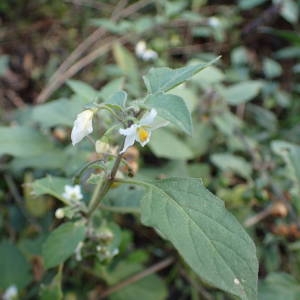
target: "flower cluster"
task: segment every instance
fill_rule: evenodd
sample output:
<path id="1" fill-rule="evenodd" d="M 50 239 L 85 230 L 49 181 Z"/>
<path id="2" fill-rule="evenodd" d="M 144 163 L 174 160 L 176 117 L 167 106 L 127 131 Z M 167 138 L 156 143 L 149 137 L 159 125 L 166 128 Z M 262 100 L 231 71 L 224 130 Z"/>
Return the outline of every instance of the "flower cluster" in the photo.
<path id="1" fill-rule="evenodd" d="M 169 123 L 165 121 L 161 122 L 156 122 L 155 119 L 157 115 L 157 111 L 154 109 L 149 110 L 138 122 L 134 123 L 129 127 L 124 129 L 124 128 L 119 129 L 119 133 L 124 136 L 125 136 L 125 140 L 123 148 L 120 153 L 124 153 L 127 149 L 135 143 L 135 141 L 139 142 L 141 146 L 145 146 L 149 141 L 153 130 L 167 125 Z M 94 111 L 89 109 L 79 113 L 76 120 L 75 120 L 71 135 L 72 143 L 74 145 L 81 141 L 85 136 L 89 135 L 93 131 L 92 122 Z M 65 192 L 62 196 L 68 200 L 72 199 L 75 200 L 80 200 L 82 197 L 79 186 L 71 187 L 66 185 Z M 96 146 L 97 153 L 98 152 L 104 149 L 107 150 L 105 144 L 98 142 Z"/>

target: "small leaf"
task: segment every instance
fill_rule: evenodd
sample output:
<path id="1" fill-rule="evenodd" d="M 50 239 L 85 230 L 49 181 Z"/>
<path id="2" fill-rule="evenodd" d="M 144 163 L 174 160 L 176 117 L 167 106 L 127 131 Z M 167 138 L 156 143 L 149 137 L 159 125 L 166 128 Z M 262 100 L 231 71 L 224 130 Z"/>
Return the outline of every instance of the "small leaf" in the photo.
<path id="1" fill-rule="evenodd" d="M 112 80 L 103 87 L 102 88 L 98 94 L 100 98 L 101 98 L 105 101 L 109 98 L 114 94 L 116 90 L 121 90 L 124 84 L 124 79 L 123 77 Z"/>
<path id="2" fill-rule="evenodd" d="M 180 129 L 187 133 L 191 135 L 192 133 L 192 122 L 191 118 L 190 113 L 183 99 L 180 97 L 170 94 L 159 94 L 155 95 L 150 95 L 146 100 L 145 104 L 151 108 L 155 108 L 160 116 L 166 120 L 170 121 L 172 123 Z"/>
<path id="3" fill-rule="evenodd" d="M 250 100 L 257 96 L 262 86 L 262 82 L 258 81 L 246 81 L 234 85 L 227 88 L 220 92 L 225 99 L 230 105 L 237 105 L 248 102 Z"/>
<path id="4" fill-rule="evenodd" d="M 154 227 L 165 237 L 170 240 L 193 270 L 205 281 L 212 285 L 239 297 L 244 300 L 252 300 L 257 298 L 257 281 L 258 265 L 254 244 L 243 228 L 231 214 L 226 210 L 222 201 L 213 195 L 202 185 L 198 179 L 180 178 L 171 178 L 152 182 L 134 182 L 146 186 L 147 189 L 143 198 L 141 207 L 142 221 L 145 225 Z"/>
<path id="5" fill-rule="evenodd" d="M 281 16 L 287 20 L 289 22 L 293 24 L 295 24 L 298 22 L 299 14 L 299 7 L 297 3 L 295 1 L 291 0 L 286 0 L 282 2 L 281 11 Z M 280 3 L 281 5 L 281 2 Z"/>
<path id="6" fill-rule="evenodd" d="M 31 185 L 32 189 L 32 193 L 36 196 L 47 194 L 52 196 L 64 202 L 65 202 L 64 197 L 63 199 L 62 195 L 64 192 L 64 186 L 70 184 L 70 182 L 68 179 L 60 177 L 48 176 L 47 177 L 40 179 L 34 181 Z"/>
<path id="7" fill-rule="evenodd" d="M 127 93 L 124 91 L 117 91 L 119 92 L 115 92 L 106 102 L 105 100 L 105 104 L 112 107 L 113 108 L 123 109 L 125 106 L 127 99 Z"/>
<path id="8" fill-rule="evenodd" d="M 96 100 L 94 99 L 97 98 L 97 91 L 92 87 L 84 82 L 77 80 L 68 80 L 67 83 L 69 87 L 73 90 L 73 92 L 86 99 L 90 101 Z"/>
<path id="9" fill-rule="evenodd" d="M 297 191 L 293 191 L 297 196 L 300 190 L 300 163 L 299 159 L 300 155 L 300 146 L 287 142 L 278 140 L 271 142 L 271 147 L 273 151 L 273 152 L 282 157 L 285 162 L 287 166 L 287 170 L 286 174 L 294 183 Z"/>
<path id="10" fill-rule="evenodd" d="M 0 288 L 5 289 L 12 285 L 16 285 L 18 289 L 24 288 L 31 280 L 30 268 L 30 264 L 28 263 L 23 255 L 16 246 L 11 243 L 6 241 L 2 241 L 0 245 Z"/>
<path id="11" fill-rule="evenodd" d="M 85 226 L 81 223 L 75 223 L 69 222 L 60 226 L 53 231 L 49 236 L 45 242 L 43 246 L 42 251 L 45 262 L 45 267 L 50 268 L 58 265 L 62 263 L 69 257 L 73 254 L 78 244 L 84 239 L 85 235 Z"/>
<path id="12" fill-rule="evenodd" d="M 181 68 L 176 69 L 172 69 L 164 67 L 160 68 L 152 68 L 143 78 L 148 91 L 152 94 L 166 92 L 193 76 L 195 74 L 212 64 L 216 62 L 220 57 L 219 57 L 207 63 L 202 63 L 188 66 Z"/>

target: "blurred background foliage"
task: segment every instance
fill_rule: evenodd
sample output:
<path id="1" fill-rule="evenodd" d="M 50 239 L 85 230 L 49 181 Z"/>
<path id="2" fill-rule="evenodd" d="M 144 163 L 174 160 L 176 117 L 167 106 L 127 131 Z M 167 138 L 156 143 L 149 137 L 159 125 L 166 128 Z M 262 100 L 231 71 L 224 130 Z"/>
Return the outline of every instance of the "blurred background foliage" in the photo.
<path id="1" fill-rule="evenodd" d="M 98 158 L 88 141 L 75 148 L 70 143 L 70 131 L 77 113 L 95 97 L 106 99 L 121 86 L 127 91 L 131 100 L 143 97 L 145 91 L 141 78 L 151 67 L 168 66 L 174 68 L 195 62 L 209 60 L 221 54 L 221 60 L 194 77 L 187 83 L 173 89 L 172 93 L 183 97 L 193 116 L 194 134 L 190 138 L 183 135 L 173 127 L 155 132 L 148 147 L 133 150 L 128 159 L 135 173 L 152 178 L 165 178 L 169 176 L 183 176 L 200 177 L 208 188 L 226 202 L 226 206 L 247 229 L 255 242 L 260 263 L 259 279 L 259 300 L 295 300 L 300 298 L 300 142 L 300 51 L 299 0 L 241 0 L 231 1 L 205 0 L 141 1 L 59 0 L 1 0 L 0 5 L 0 215 L 0 292 L 4 293 L 13 284 L 19 289 L 19 299 L 101 299 L 100 293 L 112 299 L 233 299 L 200 281 L 178 256 L 170 245 L 164 241 L 153 231 L 140 225 L 138 215 L 139 202 L 142 190 L 117 187 L 107 197 L 98 218 L 102 228 L 110 228 L 120 253 L 113 259 L 76 261 L 75 255 L 64 265 L 62 281 L 61 270 L 44 269 L 42 254 L 42 244 L 50 231 L 60 223 L 54 216 L 55 209 L 60 206 L 54 195 L 40 188 L 43 184 L 39 179 L 47 175 L 61 177 L 55 188 L 59 191 L 83 164 Z M 135 55 L 135 46 L 141 40 L 145 40 L 148 48 L 158 53 L 156 59 L 146 61 Z M 105 208 L 108 203 L 124 213 L 120 215 Z M 101 119 L 104 125 L 111 121 L 104 114 Z M 158 275 L 151 269 L 157 267 Z"/>

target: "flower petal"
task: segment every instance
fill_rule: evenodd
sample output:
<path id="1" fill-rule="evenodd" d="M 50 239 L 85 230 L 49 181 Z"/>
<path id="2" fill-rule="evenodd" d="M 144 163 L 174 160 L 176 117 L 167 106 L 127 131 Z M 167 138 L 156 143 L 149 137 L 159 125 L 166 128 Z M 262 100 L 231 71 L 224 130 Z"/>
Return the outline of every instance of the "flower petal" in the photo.
<path id="1" fill-rule="evenodd" d="M 157 115 L 157 111 L 153 108 L 149 111 L 151 112 L 147 112 L 141 119 L 139 123 L 141 126 L 150 125 L 152 124 L 154 120 Z"/>
<path id="2" fill-rule="evenodd" d="M 74 125 L 72 130 L 71 135 L 72 144 L 75 145 L 79 142 L 86 136 L 93 132 L 92 121 L 92 120 L 94 113 L 95 112 L 89 109 L 78 114 L 76 120 L 74 121 Z"/>
<path id="3" fill-rule="evenodd" d="M 119 131 L 120 134 L 126 136 L 130 135 L 134 135 L 136 134 L 137 126 L 136 124 L 132 124 L 131 126 L 125 129 L 120 128 Z"/>
<path id="4" fill-rule="evenodd" d="M 134 135 L 127 135 L 125 139 L 124 146 L 120 153 L 121 154 L 125 152 L 129 147 L 133 145 L 136 139 L 136 136 Z"/>

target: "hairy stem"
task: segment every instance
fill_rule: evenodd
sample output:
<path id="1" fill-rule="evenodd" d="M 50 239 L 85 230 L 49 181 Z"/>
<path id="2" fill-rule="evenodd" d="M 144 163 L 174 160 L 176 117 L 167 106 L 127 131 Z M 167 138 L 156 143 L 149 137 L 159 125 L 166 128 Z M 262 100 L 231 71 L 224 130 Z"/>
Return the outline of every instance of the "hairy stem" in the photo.
<path id="1" fill-rule="evenodd" d="M 101 201 L 105 195 L 106 195 L 114 181 L 116 175 L 120 164 L 122 159 L 123 154 L 119 153 L 110 172 L 104 177 L 100 179 L 95 189 L 91 200 L 90 203 L 87 215 L 88 220 L 89 219 L 100 204 Z M 124 140 L 120 148 L 121 149 L 122 149 L 124 144 Z"/>

